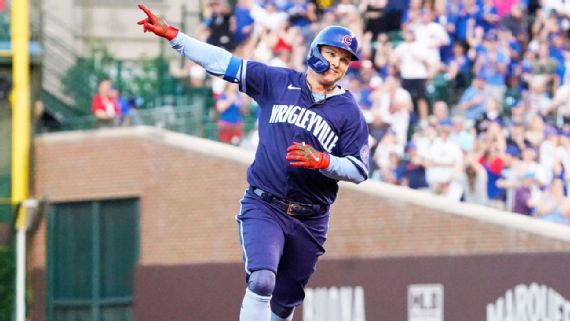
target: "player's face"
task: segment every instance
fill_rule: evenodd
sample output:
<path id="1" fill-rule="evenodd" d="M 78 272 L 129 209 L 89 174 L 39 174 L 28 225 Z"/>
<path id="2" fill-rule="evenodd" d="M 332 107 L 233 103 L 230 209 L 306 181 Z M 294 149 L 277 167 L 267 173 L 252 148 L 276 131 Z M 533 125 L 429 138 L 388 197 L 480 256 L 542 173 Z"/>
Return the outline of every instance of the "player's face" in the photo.
<path id="1" fill-rule="evenodd" d="M 348 51 L 335 47 L 325 45 L 321 47 L 321 53 L 325 59 L 329 62 L 330 68 L 326 72 L 322 74 L 324 82 L 327 83 L 334 84 L 338 81 L 344 76 L 349 65 L 352 59 L 351 55 Z"/>

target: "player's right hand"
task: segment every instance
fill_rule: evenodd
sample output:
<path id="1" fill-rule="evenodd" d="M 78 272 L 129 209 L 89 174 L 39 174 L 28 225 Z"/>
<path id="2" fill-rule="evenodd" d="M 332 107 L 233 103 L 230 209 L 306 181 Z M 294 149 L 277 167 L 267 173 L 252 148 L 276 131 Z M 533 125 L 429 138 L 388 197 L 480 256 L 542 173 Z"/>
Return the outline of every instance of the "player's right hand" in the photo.
<path id="1" fill-rule="evenodd" d="M 144 4 L 139 4 L 138 7 L 146 13 L 147 17 L 136 24 L 143 25 L 144 32 L 150 31 L 159 36 L 167 39 L 170 41 L 176 37 L 179 31 L 180 30 L 169 25 L 162 19 L 157 18 L 155 14 L 148 8 Z"/>

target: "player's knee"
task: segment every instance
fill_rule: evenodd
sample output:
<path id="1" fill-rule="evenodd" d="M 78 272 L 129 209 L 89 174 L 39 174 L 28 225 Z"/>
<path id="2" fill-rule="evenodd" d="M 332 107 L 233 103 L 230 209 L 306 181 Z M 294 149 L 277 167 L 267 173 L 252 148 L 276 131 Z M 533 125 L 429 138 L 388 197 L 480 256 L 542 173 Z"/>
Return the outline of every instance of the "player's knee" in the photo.
<path id="1" fill-rule="evenodd" d="M 250 277 L 249 275 L 248 286 L 249 290 L 259 295 L 266 296 L 271 295 L 274 289 L 275 285 L 275 275 L 272 271 L 266 270 L 259 270 L 251 273 Z"/>
<path id="2" fill-rule="evenodd" d="M 294 309 L 295 308 L 289 308 L 283 307 L 279 305 L 272 301 L 270 303 L 272 312 L 279 317 L 283 319 L 287 319 L 293 313 Z"/>

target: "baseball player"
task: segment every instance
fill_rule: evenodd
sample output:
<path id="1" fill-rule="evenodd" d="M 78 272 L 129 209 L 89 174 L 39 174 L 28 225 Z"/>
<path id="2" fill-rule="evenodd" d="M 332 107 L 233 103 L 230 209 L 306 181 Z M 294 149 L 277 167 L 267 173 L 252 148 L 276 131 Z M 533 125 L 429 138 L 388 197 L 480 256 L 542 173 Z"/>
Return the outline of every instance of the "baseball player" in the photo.
<path id="1" fill-rule="evenodd" d="M 247 286 L 240 313 L 240 321 L 292 320 L 295 307 L 303 302 L 304 288 L 315 269 L 318 257 L 324 253 L 324 243 L 327 237 L 330 205 L 335 201 L 339 180 L 360 183 L 368 178 L 368 135 L 366 122 L 351 93 L 336 84 L 343 77 L 351 61 L 358 59 L 357 51 L 358 43 L 353 33 L 344 27 L 330 26 L 322 30 L 311 44 L 307 59 L 308 69 L 303 73 L 285 68 L 271 67 L 258 62 L 242 60 L 223 49 L 204 43 L 186 35 L 157 17 L 145 5 L 138 5 L 148 17 L 138 22 L 144 29 L 169 40 L 172 47 L 186 57 L 202 66 L 209 73 L 239 84 L 239 90 L 256 100 L 261 108 L 259 119 L 259 143 L 254 160 L 247 172 L 249 187 L 242 198 L 237 220 L 245 267 Z"/>

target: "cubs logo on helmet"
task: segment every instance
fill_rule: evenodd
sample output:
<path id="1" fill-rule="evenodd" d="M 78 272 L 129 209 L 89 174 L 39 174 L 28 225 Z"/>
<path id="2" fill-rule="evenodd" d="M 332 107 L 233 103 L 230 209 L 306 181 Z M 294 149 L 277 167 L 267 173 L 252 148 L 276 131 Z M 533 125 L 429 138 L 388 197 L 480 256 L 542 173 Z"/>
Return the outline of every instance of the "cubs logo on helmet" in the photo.
<path id="1" fill-rule="evenodd" d="M 333 25 L 327 27 L 321 31 L 320 31 L 311 44 L 307 58 L 307 63 L 310 68 L 319 73 L 324 73 L 330 68 L 328 61 L 321 55 L 319 47 L 323 45 L 332 46 L 348 51 L 351 55 L 353 60 L 360 60 L 357 53 L 358 45 L 358 41 L 352 32 L 345 27 Z"/>

